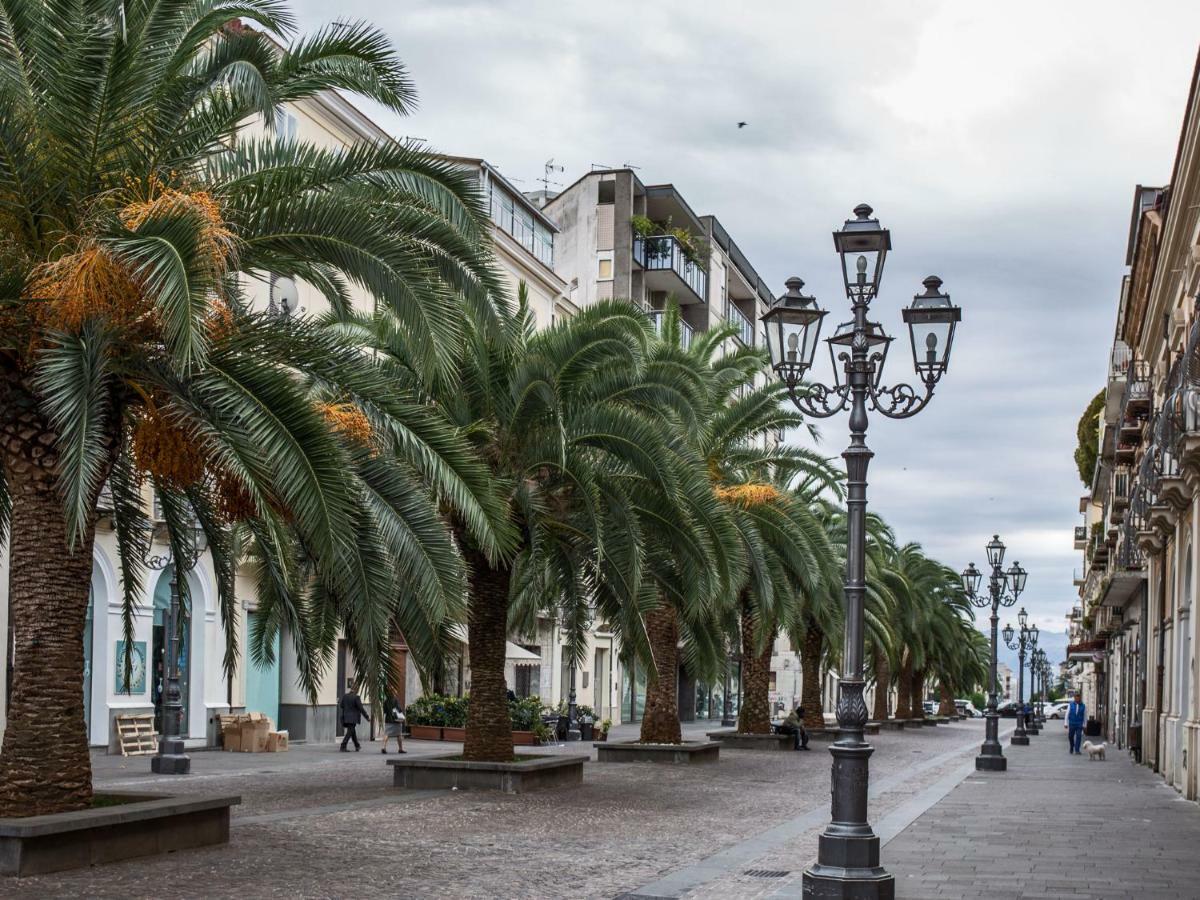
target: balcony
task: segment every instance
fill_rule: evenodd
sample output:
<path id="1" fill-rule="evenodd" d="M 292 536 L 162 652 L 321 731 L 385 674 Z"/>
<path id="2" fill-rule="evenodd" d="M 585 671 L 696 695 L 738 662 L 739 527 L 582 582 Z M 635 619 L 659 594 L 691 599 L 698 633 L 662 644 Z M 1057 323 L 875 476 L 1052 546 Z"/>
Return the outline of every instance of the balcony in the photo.
<path id="1" fill-rule="evenodd" d="M 687 349 L 690 347 L 695 331 L 693 327 L 685 321 L 680 318 L 680 344 L 683 349 Z M 661 337 L 664 319 L 664 312 L 656 310 L 648 313 L 655 334 Z"/>
<path id="2" fill-rule="evenodd" d="M 1122 413 L 1124 418 L 1129 419 L 1147 416 L 1150 410 L 1151 392 L 1151 368 L 1148 362 L 1131 357 L 1127 372 L 1122 401 Z"/>
<path id="3" fill-rule="evenodd" d="M 1104 420 L 1110 423 L 1114 423 L 1119 419 L 1127 373 L 1133 354 L 1127 344 L 1119 340 L 1114 343 L 1111 355 L 1106 392 Z"/>
<path id="4" fill-rule="evenodd" d="M 725 312 L 725 318 L 726 322 L 738 328 L 740 332 L 734 337 L 745 346 L 752 348 L 755 344 L 755 329 L 753 321 L 732 303 L 728 303 Z"/>
<path id="5" fill-rule="evenodd" d="M 1074 531 L 1074 550 L 1083 550 L 1087 549 L 1087 530 L 1086 526 L 1075 526 Z"/>
<path id="6" fill-rule="evenodd" d="M 707 297 L 707 270 L 687 257 L 679 240 L 672 235 L 639 236 L 635 232 L 633 242 L 633 259 L 644 271 L 646 289 L 654 291 L 662 291 L 675 296 L 680 303 L 705 302 Z"/>

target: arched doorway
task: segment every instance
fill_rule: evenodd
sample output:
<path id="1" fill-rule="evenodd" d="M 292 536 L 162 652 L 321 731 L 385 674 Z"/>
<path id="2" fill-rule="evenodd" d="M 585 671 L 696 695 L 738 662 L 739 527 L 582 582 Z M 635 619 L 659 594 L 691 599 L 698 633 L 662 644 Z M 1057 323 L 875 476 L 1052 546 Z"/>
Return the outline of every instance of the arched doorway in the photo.
<path id="1" fill-rule="evenodd" d="M 158 733 L 163 733 L 163 717 L 166 689 L 166 626 L 168 621 L 171 598 L 170 582 L 174 572 L 174 565 L 168 565 L 160 574 L 154 590 L 154 610 L 152 640 L 152 657 L 154 663 L 151 699 L 154 707 L 155 728 Z M 189 734 L 190 700 L 191 622 L 187 610 L 181 606 L 180 613 L 182 619 L 178 649 L 178 660 L 182 709 L 180 736 L 186 738 Z M 193 583 L 189 580 L 192 602 L 197 602 L 198 596 Z"/>

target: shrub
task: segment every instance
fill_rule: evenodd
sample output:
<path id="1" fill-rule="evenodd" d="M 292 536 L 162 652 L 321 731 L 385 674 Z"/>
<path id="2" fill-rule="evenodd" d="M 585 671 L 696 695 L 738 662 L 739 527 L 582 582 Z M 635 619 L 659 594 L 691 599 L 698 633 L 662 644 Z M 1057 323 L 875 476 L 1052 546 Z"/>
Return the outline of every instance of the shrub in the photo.
<path id="1" fill-rule="evenodd" d="M 533 696 L 509 702 L 510 715 L 513 729 L 521 731 L 536 731 L 536 726 L 541 724 L 542 708 L 540 697 Z"/>

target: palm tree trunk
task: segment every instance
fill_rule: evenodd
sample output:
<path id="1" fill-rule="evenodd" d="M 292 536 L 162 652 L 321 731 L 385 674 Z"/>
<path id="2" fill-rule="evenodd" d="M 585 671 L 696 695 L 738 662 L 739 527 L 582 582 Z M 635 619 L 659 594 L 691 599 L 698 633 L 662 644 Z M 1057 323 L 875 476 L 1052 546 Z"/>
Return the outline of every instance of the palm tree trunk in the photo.
<path id="1" fill-rule="evenodd" d="M 88 808 L 92 800 L 92 781 L 83 702 L 83 633 L 88 602 L 94 533 L 92 526 L 70 551 L 62 503 L 54 484 L 53 436 L 34 413 L 0 422 L 0 440 L 4 472 L 12 503 L 9 536 L 9 602 L 14 641 L 11 694 L 0 760 L 0 816 L 31 816 Z"/>
<path id="2" fill-rule="evenodd" d="M 801 699 L 804 710 L 804 725 L 810 729 L 823 729 L 825 725 L 823 711 L 821 657 L 822 633 L 816 626 L 810 623 L 806 631 L 801 657 L 802 675 L 802 686 Z"/>
<path id="3" fill-rule="evenodd" d="M 910 653 L 905 652 L 902 657 L 901 665 L 897 681 L 898 692 L 895 715 L 895 719 L 909 719 L 913 717 L 911 702 L 912 660 Z"/>
<path id="4" fill-rule="evenodd" d="M 940 702 L 938 712 L 939 716 L 952 716 L 957 715 L 957 710 L 954 701 L 954 695 L 949 686 L 943 680 L 940 684 Z"/>
<path id="5" fill-rule="evenodd" d="M 510 573 L 507 568 L 493 569 L 482 554 L 472 550 L 464 553 L 469 571 L 469 590 L 468 630 L 471 682 L 463 757 L 470 761 L 509 762 L 513 756 L 512 729 L 505 677 L 505 666 Z"/>
<path id="6" fill-rule="evenodd" d="M 640 742 L 676 744 L 683 742 L 678 711 L 678 626 L 675 608 L 665 601 L 644 617 L 650 646 L 654 659 L 654 677 L 647 686 L 645 708 L 641 725 Z"/>
<path id="7" fill-rule="evenodd" d="M 874 708 L 872 718 L 876 721 L 885 721 L 888 717 L 888 695 L 890 684 L 890 671 L 886 653 L 881 648 L 876 648 L 873 655 L 873 669 L 875 680 Z"/>
<path id="8" fill-rule="evenodd" d="M 744 591 L 741 599 L 741 632 L 743 671 L 743 701 L 739 712 L 737 732 L 752 734 L 769 734 L 771 730 L 769 703 L 770 660 L 773 641 L 768 640 L 762 651 L 758 652 L 755 646 L 754 625 L 748 600 Z"/>
<path id="9" fill-rule="evenodd" d="M 924 693 L 925 671 L 922 669 L 913 671 L 911 676 L 910 699 L 912 711 L 911 717 L 915 719 L 925 719 L 924 704 Z"/>

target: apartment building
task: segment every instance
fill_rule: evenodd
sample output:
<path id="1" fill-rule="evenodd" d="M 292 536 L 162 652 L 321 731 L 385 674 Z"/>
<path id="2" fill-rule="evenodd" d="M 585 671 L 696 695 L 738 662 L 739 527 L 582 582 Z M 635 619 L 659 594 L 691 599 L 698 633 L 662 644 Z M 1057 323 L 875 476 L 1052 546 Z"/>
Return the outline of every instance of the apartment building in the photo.
<path id="1" fill-rule="evenodd" d="M 671 299 L 680 306 L 685 346 L 693 335 L 728 321 L 738 329 L 730 344 L 756 345 L 764 340 L 760 318 L 774 301 L 770 289 L 719 220 L 713 215 L 697 213 L 677 187 L 670 183 L 646 185 L 632 168 L 589 171 L 555 195 L 542 191 L 530 196 L 559 229 L 553 267 L 567 285 L 567 296 L 575 307 L 583 308 L 605 299 L 625 299 L 639 305 L 657 324 Z M 736 713 L 740 691 L 737 664 L 729 682 L 708 683 L 695 678 L 681 666 L 678 677 L 679 709 L 682 721 L 722 718 L 726 689 Z M 620 647 L 612 647 L 606 663 L 615 663 L 615 678 L 607 669 L 620 702 L 609 716 L 619 722 L 639 722 L 644 708 L 647 672 L 639 662 L 620 659 Z M 780 685 L 796 676 L 786 667 L 799 660 L 783 638 L 773 671 Z M 595 671 L 579 673 L 580 678 L 595 678 Z"/>
<path id="2" fill-rule="evenodd" d="M 1081 499 L 1082 524 L 1075 529 L 1075 547 L 1083 552 L 1085 568 L 1077 577 L 1081 601 L 1070 617 L 1069 674 L 1102 724 L 1108 741 L 1130 748 L 1189 799 L 1197 799 L 1197 754 L 1200 750 L 1196 654 L 1195 578 L 1200 561 L 1200 98 L 1197 63 L 1170 180 L 1165 187 L 1138 186 L 1134 193 L 1128 243 L 1099 431 L 1099 456 L 1089 492 Z"/>

